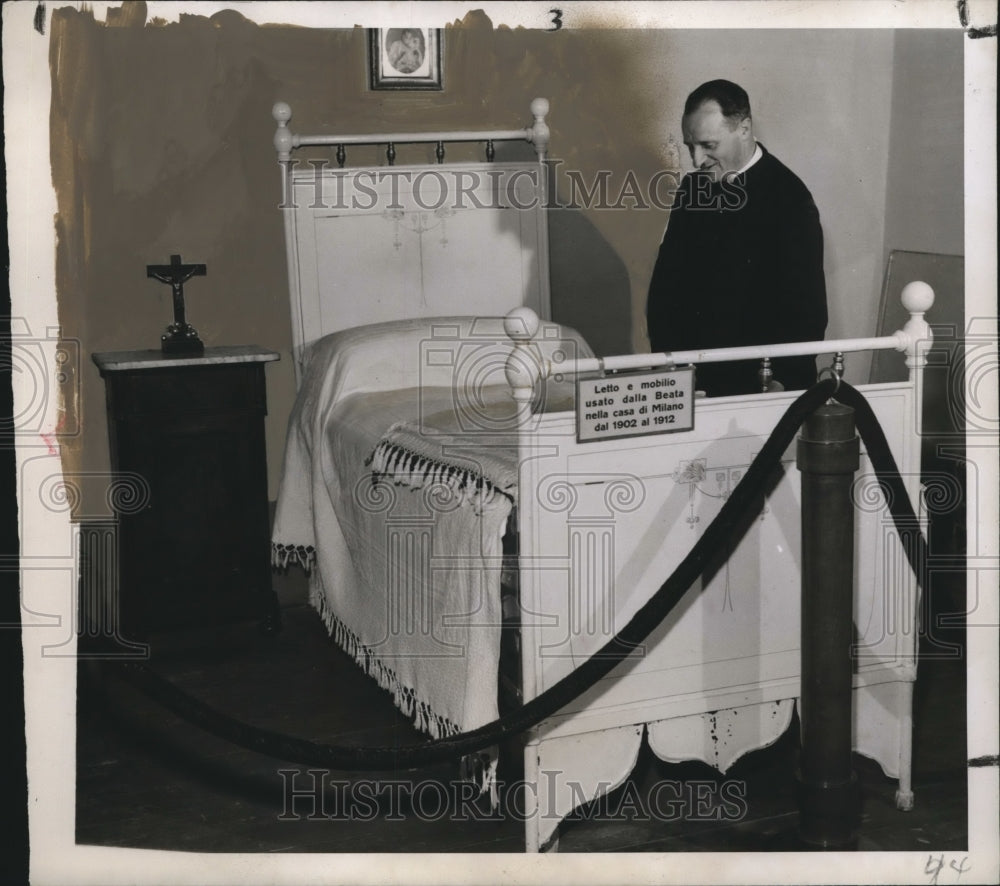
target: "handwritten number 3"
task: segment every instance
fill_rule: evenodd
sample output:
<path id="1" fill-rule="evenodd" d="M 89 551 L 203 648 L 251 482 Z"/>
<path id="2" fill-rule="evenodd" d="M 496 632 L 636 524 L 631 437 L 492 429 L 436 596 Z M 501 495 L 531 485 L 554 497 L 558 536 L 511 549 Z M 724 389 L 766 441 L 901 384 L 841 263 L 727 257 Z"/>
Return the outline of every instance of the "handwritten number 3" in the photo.
<path id="1" fill-rule="evenodd" d="M 562 29 L 562 17 L 563 13 L 561 9 L 556 8 L 548 10 L 552 16 L 552 27 L 548 30 L 555 31 Z"/>

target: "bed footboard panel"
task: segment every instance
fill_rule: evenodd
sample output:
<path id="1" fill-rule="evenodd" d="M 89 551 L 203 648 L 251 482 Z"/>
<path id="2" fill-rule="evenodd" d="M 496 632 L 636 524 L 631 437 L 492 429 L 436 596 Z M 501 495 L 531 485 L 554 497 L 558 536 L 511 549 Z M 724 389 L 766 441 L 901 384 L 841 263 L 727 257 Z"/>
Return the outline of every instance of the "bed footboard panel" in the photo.
<path id="1" fill-rule="evenodd" d="M 579 444 L 572 414 L 545 417 L 522 442 L 519 525 L 522 666 L 526 699 L 553 685 L 608 641 L 671 574 L 722 506 L 795 396 L 780 394 L 699 402 L 693 431 Z M 784 729 L 800 691 L 800 494 L 794 442 L 786 453 L 747 533 L 723 549 L 645 644 L 604 679 L 534 731 L 538 742 L 631 725 L 656 724 L 654 750 L 665 759 L 704 759 L 724 770 L 743 753 L 772 742 Z M 865 698 L 855 705 L 856 749 L 876 757 L 888 774 L 899 777 L 909 758 L 909 693 L 871 687 L 913 682 L 918 589 L 863 446 L 855 487 L 855 687 Z M 888 437 L 912 501 L 919 497 L 919 468 L 911 385 L 875 385 L 864 389 Z M 707 715 L 743 710 L 745 715 L 722 741 Z M 573 780 L 573 774 L 563 766 L 560 777 Z M 870 699 L 891 699 L 888 708 Z"/>

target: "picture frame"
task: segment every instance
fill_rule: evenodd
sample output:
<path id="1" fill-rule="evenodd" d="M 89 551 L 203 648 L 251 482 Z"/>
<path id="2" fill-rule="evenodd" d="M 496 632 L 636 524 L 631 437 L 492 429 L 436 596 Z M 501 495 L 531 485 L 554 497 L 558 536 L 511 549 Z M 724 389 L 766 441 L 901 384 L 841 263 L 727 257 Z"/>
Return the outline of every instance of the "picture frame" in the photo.
<path id="1" fill-rule="evenodd" d="M 369 56 L 370 88 L 374 90 L 439 90 L 443 89 L 442 66 L 442 37 L 439 29 L 412 27 L 392 27 L 369 30 Z"/>

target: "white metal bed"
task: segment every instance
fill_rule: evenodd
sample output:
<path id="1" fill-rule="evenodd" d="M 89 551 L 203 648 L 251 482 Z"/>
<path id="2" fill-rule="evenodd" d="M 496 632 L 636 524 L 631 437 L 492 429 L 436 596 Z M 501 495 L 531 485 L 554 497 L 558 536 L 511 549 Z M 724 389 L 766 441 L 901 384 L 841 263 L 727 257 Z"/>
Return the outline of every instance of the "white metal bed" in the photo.
<path id="1" fill-rule="evenodd" d="M 652 594 L 711 520 L 796 394 L 786 392 L 698 401 L 693 431 L 580 442 L 574 413 L 555 404 L 538 410 L 539 386 L 546 380 L 746 357 L 742 350 L 594 358 L 550 320 L 544 166 L 547 102 L 537 98 L 531 105 L 533 124 L 522 130 L 365 136 L 304 136 L 291 133 L 289 106 L 275 105 L 275 144 L 283 172 L 283 199 L 297 380 L 303 383 L 308 355 L 332 334 L 403 318 L 506 317 L 503 359 L 491 350 L 486 375 L 504 374 L 514 399 L 502 431 L 516 453 L 516 502 L 507 525 L 517 539 L 517 603 L 504 614 L 516 621 L 520 660 L 513 670 L 522 700 L 535 697 L 603 645 Z M 573 807 L 620 785 L 633 768 L 643 737 L 665 761 L 701 759 L 724 771 L 741 755 L 774 742 L 788 726 L 799 694 L 799 488 L 792 456 L 786 456 L 783 473 L 752 528 L 713 575 L 706 575 L 640 650 L 575 702 L 529 732 L 524 745 L 525 778 L 537 803 L 526 817 L 526 847 L 531 852 L 553 843 L 558 823 Z M 857 664 L 854 680 L 854 745 L 899 781 L 898 806 L 913 804 L 910 779 L 912 689 L 915 678 L 917 586 L 863 451 L 857 489 L 855 605 Z M 918 283 L 904 295 L 912 320 L 892 337 L 752 348 L 753 357 L 891 348 L 908 353 L 909 382 L 861 386 L 887 434 L 915 509 L 919 502 L 920 377 L 930 331 L 923 317 L 934 297 Z M 437 145 L 434 163 L 296 168 L 292 152 L 306 146 L 341 146 L 374 143 Z M 440 164 L 443 142 L 505 140 L 532 143 L 537 158 L 523 163 Z M 428 574 L 453 567 L 456 558 L 429 543 L 418 558 Z M 413 356 L 422 373 L 438 353 L 435 328 Z M 450 322 L 446 339 L 452 356 L 467 339 L 469 328 Z M 398 520 L 395 531 L 433 535 L 435 522 Z M 450 358 L 433 370 L 461 387 L 461 361 Z M 324 607 L 323 570 L 313 568 L 315 603 Z M 431 181 L 448 191 L 449 200 L 432 199 L 419 189 Z M 480 567 L 501 572 L 495 550 Z M 479 626 L 500 633 L 500 620 L 490 617 Z M 317 534 L 306 547 L 322 549 L 325 539 Z M 419 399 L 424 376 L 418 375 L 411 386 Z M 481 724 L 454 718 L 461 729 Z"/>

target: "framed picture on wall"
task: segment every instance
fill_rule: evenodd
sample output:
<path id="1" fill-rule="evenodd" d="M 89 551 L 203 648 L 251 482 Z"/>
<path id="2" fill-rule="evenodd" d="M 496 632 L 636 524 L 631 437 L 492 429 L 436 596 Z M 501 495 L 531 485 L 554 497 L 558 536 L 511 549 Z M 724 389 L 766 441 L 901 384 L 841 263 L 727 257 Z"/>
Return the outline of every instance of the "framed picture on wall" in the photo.
<path id="1" fill-rule="evenodd" d="M 442 90 L 442 33 L 437 29 L 410 27 L 397 27 L 381 29 L 370 29 L 369 37 L 370 88 L 377 90 L 398 90 L 403 89 Z"/>

